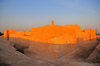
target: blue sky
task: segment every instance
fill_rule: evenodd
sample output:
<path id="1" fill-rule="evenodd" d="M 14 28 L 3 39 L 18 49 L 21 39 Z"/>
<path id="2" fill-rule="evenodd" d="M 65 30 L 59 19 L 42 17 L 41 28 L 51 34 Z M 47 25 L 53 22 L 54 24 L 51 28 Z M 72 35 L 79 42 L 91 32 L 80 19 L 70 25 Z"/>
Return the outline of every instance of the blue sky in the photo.
<path id="1" fill-rule="evenodd" d="M 100 32 L 100 0 L 0 0 L 0 31 L 3 32 L 3 30 L 7 29 L 10 30 L 8 29 L 15 30 L 29 30 L 33 27 L 43 26 L 49 24 L 50 24 L 51 20 L 53 19 L 55 20 L 55 24 L 65 25 L 66 24 L 77 24 L 81 25 L 82 28 L 88 28 L 90 27 L 97 28 L 98 32 Z"/>

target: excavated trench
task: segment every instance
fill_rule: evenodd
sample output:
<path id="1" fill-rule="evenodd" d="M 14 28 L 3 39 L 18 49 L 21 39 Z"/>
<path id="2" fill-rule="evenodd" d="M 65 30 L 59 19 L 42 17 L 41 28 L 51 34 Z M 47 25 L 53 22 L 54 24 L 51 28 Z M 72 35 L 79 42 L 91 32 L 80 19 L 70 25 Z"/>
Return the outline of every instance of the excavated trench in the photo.
<path id="1" fill-rule="evenodd" d="M 72 54 L 73 56 L 71 58 L 69 58 L 69 56 L 68 57 L 65 57 L 63 59 L 60 59 L 59 58 L 55 60 L 55 59 L 49 59 L 48 57 L 47 59 L 43 59 L 43 58 L 37 58 L 37 59 L 43 60 L 43 61 L 48 61 L 50 63 L 57 65 L 57 64 L 59 65 L 60 63 L 58 64 L 57 61 L 60 61 L 61 62 L 61 60 L 63 60 L 64 59 L 66 61 L 65 59 L 69 58 L 69 59 L 77 59 L 77 58 L 84 59 L 84 62 L 94 63 L 93 59 L 90 60 L 91 59 L 87 60 L 87 58 L 91 58 L 90 56 L 94 51 L 96 49 L 96 46 L 98 46 L 98 44 L 100 43 L 100 39 L 97 39 L 97 41 L 99 41 L 99 43 L 97 42 L 96 45 L 95 44 L 92 47 L 91 46 L 89 46 L 90 47 L 90 49 L 88 48 L 88 46 L 87 47 L 85 47 L 86 46 L 80 45 L 80 47 L 78 46 L 79 48 L 81 48 L 81 51 L 79 50 L 78 51 Z M 19 51 L 21 53 L 25 54 L 27 56 L 25 53 L 26 50 L 29 49 L 29 46 L 24 46 L 19 44 L 16 44 L 15 42 L 13 47 L 16 48 L 16 51 Z M 97 59 L 97 62 L 96 63 L 100 63 L 100 60 Z M 32 58 L 36 58 L 29 55 L 28 56 Z M 26 53 L 30 53 L 31 51 L 28 52 Z M 88 49 L 88 51 L 86 49 Z M 85 52 L 85 50 L 87 51 Z M 43 57 L 46 58 L 46 57 Z M 96 59 L 95 59 L 96 62 Z M 32 54 L 34 56 L 33 54 Z M 84 44 L 85 45 L 85 44 Z M 100 50 L 99 50 L 100 51 Z M 88 52 L 88 53 L 87 52 Z M 37 55 L 37 54 L 36 54 Z M 66 56 L 66 55 L 65 55 Z M 96 57 L 97 58 L 97 57 Z M 100 58 L 99 58 L 100 59 Z M 49 59 L 49 60 L 48 59 Z"/>
<path id="2" fill-rule="evenodd" d="M 78 59 L 82 59 L 82 62 L 96 63 L 100 63 L 100 58 L 99 53 L 100 55 L 100 49 L 98 49 L 99 47 L 97 46 L 100 46 L 100 39 L 97 39 L 98 42 L 95 43 L 95 40 L 93 44 L 93 42 L 87 43 L 88 42 L 84 43 L 86 42 L 83 43 L 82 41 L 78 47 L 78 51 L 77 49 L 76 52 L 73 52 L 68 55 L 68 54 L 65 55 L 60 58 L 56 58 L 56 59 L 49 58 L 45 56 L 43 56 L 40 54 L 36 52 L 30 52 L 33 51 L 33 50 L 30 51 L 29 49 L 28 51 L 29 47 L 29 45 L 25 45 L 20 43 L 17 43 L 10 41 L 11 44 L 14 44 L 12 46 L 17 49 L 15 50 L 31 58 L 40 60 L 45 61 L 51 64 L 56 65 L 63 65 L 70 62 L 69 60 L 74 59 L 75 59 L 75 63 L 77 60 Z M 0 66 L 5 65 L 6 66 L 6 65 L 10 66 L 10 64 L 6 64 L 2 62 L 1 64 L 0 62 L 1 65 Z M 26 49 L 27 51 L 28 50 L 27 53 L 26 54 Z M 31 55 L 26 55 L 29 54 Z M 27 43 L 29 43 L 28 41 Z"/>
<path id="3" fill-rule="evenodd" d="M 13 46 L 16 50 L 17 51 L 18 51 L 24 54 L 24 50 L 30 48 L 28 46 L 26 47 L 19 45 L 14 44 L 14 46 Z"/>
<path id="4" fill-rule="evenodd" d="M 100 63 L 100 38 L 97 38 L 98 44 L 96 47 L 88 57 L 86 60 L 87 62 L 92 63 Z"/>
<path id="5" fill-rule="evenodd" d="M 4 62 L 0 59 L 0 66 L 11 66 L 11 64 L 8 64 Z"/>

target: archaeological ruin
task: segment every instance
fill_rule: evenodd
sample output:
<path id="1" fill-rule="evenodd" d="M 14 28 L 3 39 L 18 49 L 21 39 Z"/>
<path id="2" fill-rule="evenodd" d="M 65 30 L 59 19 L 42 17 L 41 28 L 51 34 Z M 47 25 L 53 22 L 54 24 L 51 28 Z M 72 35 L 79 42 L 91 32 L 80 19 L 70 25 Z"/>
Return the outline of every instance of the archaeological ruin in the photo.
<path id="1" fill-rule="evenodd" d="M 77 48 L 79 42 L 82 41 L 86 41 L 95 39 L 96 37 L 95 29 L 86 29 L 82 30 L 80 26 L 80 25 L 75 24 L 71 25 L 63 25 L 65 26 L 60 25 L 56 25 L 54 24 L 54 20 L 52 20 L 50 25 L 47 25 L 39 27 L 32 28 L 31 31 L 25 31 L 9 30 L 5 30 L 4 33 L 4 38 L 6 38 L 6 39 L 11 41 L 12 42 L 13 42 L 18 45 L 24 46 L 25 47 L 29 47 L 28 50 L 35 51 L 43 54 L 50 57 L 57 58 L 62 56 L 70 52 L 71 52 Z M 24 52 L 29 55 L 27 52 L 29 51 Z"/>
<path id="2" fill-rule="evenodd" d="M 73 25 L 66 25 L 62 26 L 60 25 L 56 25 L 54 24 L 54 20 L 52 20 L 50 25 L 43 26 L 39 27 L 32 28 L 31 31 L 24 31 L 10 30 L 5 30 L 4 33 L 4 37 L 10 37 L 8 38 L 13 37 L 27 39 L 40 42 L 46 43 L 61 44 L 76 44 L 77 43 L 77 39 L 88 40 L 97 38 L 96 37 L 95 29 L 87 29 L 81 30 L 80 25 L 75 24 Z"/>

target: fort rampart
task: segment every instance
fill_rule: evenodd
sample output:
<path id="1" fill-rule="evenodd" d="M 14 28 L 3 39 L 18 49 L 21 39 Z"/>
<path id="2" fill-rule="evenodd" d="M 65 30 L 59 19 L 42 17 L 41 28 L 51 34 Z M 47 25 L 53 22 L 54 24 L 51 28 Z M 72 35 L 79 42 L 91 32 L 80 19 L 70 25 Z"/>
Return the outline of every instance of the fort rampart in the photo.
<path id="1" fill-rule="evenodd" d="M 73 25 L 65 25 L 63 26 L 59 25 L 55 25 L 53 20 L 50 25 L 43 26 L 39 27 L 32 28 L 31 31 L 25 31 L 9 30 L 5 30 L 4 33 L 4 37 L 13 42 L 20 45 L 27 47 L 29 47 L 29 50 L 39 52 L 45 55 L 46 54 L 48 56 L 57 58 L 58 57 L 65 55 L 65 54 L 70 52 L 76 49 L 77 47 L 78 42 L 81 41 L 85 41 L 95 39 L 96 37 L 95 29 L 87 29 L 81 30 L 80 25 L 75 24 Z"/>
<path id="2" fill-rule="evenodd" d="M 77 39 L 88 40 L 95 39 L 96 37 L 95 29 L 90 29 L 92 28 L 88 29 L 81 30 L 80 25 L 75 25 L 77 24 L 73 25 L 63 25 L 65 26 L 58 25 L 54 25 L 54 21 L 50 22 L 53 24 L 39 27 L 32 28 L 31 31 L 24 31 L 10 30 L 5 30 L 4 33 L 4 37 L 14 37 L 18 38 L 27 39 L 40 42 L 46 43 L 61 44 L 76 44 L 77 43 Z"/>

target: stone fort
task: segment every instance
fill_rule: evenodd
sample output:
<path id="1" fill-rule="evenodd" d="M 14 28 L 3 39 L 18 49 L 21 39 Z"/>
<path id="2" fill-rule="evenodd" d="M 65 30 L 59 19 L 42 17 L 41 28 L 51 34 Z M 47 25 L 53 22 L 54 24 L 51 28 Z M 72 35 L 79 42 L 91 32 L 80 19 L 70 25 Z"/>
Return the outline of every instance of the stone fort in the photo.
<path id="1" fill-rule="evenodd" d="M 5 30 L 4 33 L 4 37 L 15 37 L 25 39 L 33 40 L 34 41 L 46 43 L 61 44 L 76 44 L 78 40 L 89 40 L 97 38 L 96 37 L 95 29 L 90 29 L 92 28 L 88 29 L 81 30 L 80 25 L 75 24 L 73 25 L 66 25 L 62 26 L 60 25 L 56 25 L 54 24 L 54 20 L 52 20 L 50 25 L 43 26 L 39 27 L 32 28 L 31 31 L 24 31 L 10 30 Z"/>
<path id="2" fill-rule="evenodd" d="M 4 38 L 5 38 L 14 43 L 16 47 L 17 46 L 21 46 L 17 48 L 20 49 L 28 47 L 27 48 L 26 50 L 25 48 L 24 54 L 28 55 L 26 56 L 30 56 L 34 57 L 34 53 L 36 53 L 40 55 L 42 54 L 44 58 L 45 55 L 45 57 L 58 58 L 63 56 L 67 54 L 69 54 L 75 50 L 76 49 L 77 49 L 79 44 L 83 46 L 83 44 L 86 48 L 88 45 L 91 46 L 94 44 L 95 44 L 92 40 L 94 40 L 96 37 L 95 29 L 85 29 L 83 30 L 79 27 L 81 26 L 76 24 L 72 25 L 66 25 L 62 26 L 60 25 L 56 25 L 54 24 L 54 20 L 52 20 L 50 25 L 47 25 L 39 27 L 32 28 L 30 31 L 25 31 L 9 30 L 5 30 L 4 33 Z M 83 41 L 84 42 L 82 42 L 79 41 Z M 79 43 L 77 42 L 81 42 L 80 43 Z M 91 44 L 92 42 L 93 44 Z M 85 42 L 86 41 L 88 42 Z"/>

